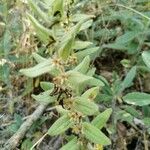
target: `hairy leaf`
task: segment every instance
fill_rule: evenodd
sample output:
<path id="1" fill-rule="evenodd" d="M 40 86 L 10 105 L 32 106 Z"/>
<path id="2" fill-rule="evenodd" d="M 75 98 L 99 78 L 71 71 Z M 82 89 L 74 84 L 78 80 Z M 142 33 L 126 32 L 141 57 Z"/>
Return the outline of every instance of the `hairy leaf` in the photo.
<path id="1" fill-rule="evenodd" d="M 142 57 L 144 62 L 149 69 L 150 69 L 150 51 L 145 51 L 142 53 Z"/>
<path id="2" fill-rule="evenodd" d="M 131 92 L 133 93 L 129 93 L 123 97 L 123 100 L 129 104 L 137 105 L 138 106 L 142 106 L 149 105 L 150 103 L 150 94 L 137 92 Z"/>
<path id="3" fill-rule="evenodd" d="M 94 126 L 89 123 L 84 122 L 83 125 L 83 133 L 87 139 L 96 144 L 106 145 L 110 145 L 111 143 L 111 142 L 108 137 L 105 136 L 98 128 Z"/>
<path id="4" fill-rule="evenodd" d="M 73 49 L 77 50 L 80 49 L 84 49 L 90 46 L 91 44 L 92 46 L 92 43 L 88 41 L 75 41 L 74 46 L 73 44 Z"/>
<path id="5" fill-rule="evenodd" d="M 135 77 L 136 73 L 136 66 L 132 67 L 131 69 L 127 74 L 125 78 L 121 84 L 121 88 L 120 91 L 122 91 L 127 88 L 131 86 L 132 82 Z"/>
<path id="6" fill-rule="evenodd" d="M 94 87 L 92 88 L 91 88 L 84 93 L 83 92 L 82 97 L 86 98 L 90 100 L 94 100 L 96 97 L 99 91 L 99 87 Z"/>
<path id="7" fill-rule="evenodd" d="M 35 59 L 37 63 L 43 62 L 43 61 L 47 60 L 47 59 L 43 57 L 36 53 L 33 53 L 32 55 L 34 59 Z"/>
<path id="8" fill-rule="evenodd" d="M 99 115 L 95 117 L 91 123 L 91 124 L 95 126 L 99 129 L 100 129 L 105 126 L 105 125 L 109 118 L 112 112 L 112 111 L 111 107 L 110 109 L 107 109 L 103 112 L 99 114 Z"/>
<path id="9" fill-rule="evenodd" d="M 78 60 L 80 61 L 85 57 L 88 55 L 91 57 L 89 58 L 94 58 L 98 55 L 95 54 L 98 54 L 100 52 L 100 48 L 98 47 L 93 47 L 95 48 L 90 48 L 80 51 L 76 53 Z"/>
<path id="10" fill-rule="evenodd" d="M 40 85 L 43 90 L 46 91 L 54 88 L 54 84 L 49 82 L 43 82 L 45 81 L 41 82 L 40 81 Z"/>
<path id="11" fill-rule="evenodd" d="M 52 96 L 50 96 L 50 93 L 53 91 L 49 90 L 44 92 L 43 92 L 38 95 L 36 95 L 32 94 L 32 97 L 37 101 L 41 103 L 52 103 L 52 102 L 56 101 L 56 97 Z"/>
<path id="12" fill-rule="evenodd" d="M 52 62 L 51 59 L 48 59 L 40 63 L 33 67 L 25 69 L 21 69 L 20 72 L 25 75 L 32 78 L 35 77 L 42 75 L 42 74 L 50 72 L 56 70 L 56 66 L 55 68 L 53 64 L 52 66 Z"/>
<path id="13" fill-rule="evenodd" d="M 73 123 L 71 122 L 69 116 L 67 115 L 63 115 L 65 116 L 60 117 L 50 128 L 48 131 L 48 134 L 52 136 L 57 135 L 58 135 L 64 132 L 69 128 L 71 127 Z"/>
<path id="14" fill-rule="evenodd" d="M 52 31 L 46 28 L 37 21 L 32 15 L 28 14 L 28 16 L 30 20 L 36 31 L 36 33 L 39 37 L 41 41 L 42 41 L 46 44 L 55 39 L 53 34 Z"/>
<path id="15" fill-rule="evenodd" d="M 98 113 L 98 106 L 93 102 L 85 98 L 81 97 L 77 98 L 74 102 L 74 106 L 73 104 L 74 108 L 75 109 L 80 112 L 86 115 L 90 115 L 88 116 L 95 114 L 97 111 Z"/>
<path id="16" fill-rule="evenodd" d="M 65 145 L 61 148 L 59 149 L 62 150 L 78 150 L 79 148 L 79 143 L 78 145 L 77 141 L 78 143 L 77 138 L 74 138 Z"/>
<path id="17" fill-rule="evenodd" d="M 39 8 L 35 2 L 32 1 L 34 0 L 28 0 L 28 2 L 33 11 L 37 14 L 36 15 L 40 16 L 46 23 L 48 20 L 48 16 Z"/>
<path id="18" fill-rule="evenodd" d="M 86 56 L 80 64 L 73 69 L 75 71 L 77 71 L 84 74 L 88 71 L 90 63 L 90 57 L 88 56 Z"/>
<path id="19" fill-rule="evenodd" d="M 139 32 L 135 31 L 137 32 L 133 31 L 127 31 L 126 33 L 116 39 L 116 42 L 122 44 L 127 43 L 131 41 L 136 37 L 138 36 Z"/>

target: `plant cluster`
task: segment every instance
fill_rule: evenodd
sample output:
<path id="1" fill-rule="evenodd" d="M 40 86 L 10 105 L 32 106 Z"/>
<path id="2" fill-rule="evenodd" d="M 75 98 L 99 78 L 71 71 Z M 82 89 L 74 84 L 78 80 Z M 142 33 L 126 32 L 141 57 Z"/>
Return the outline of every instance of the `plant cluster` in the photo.
<path id="1" fill-rule="evenodd" d="M 36 53 L 32 54 L 38 64 L 36 66 L 26 69 L 21 69 L 20 72 L 25 75 L 29 77 L 34 78 L 43 74 L 48 73 L 52 78 L 52 80 L 48 82 L 40 82 L 41 88 L 45 91 L 37 95 L 31 95 L 34 99 L 41 103 L 47 103 L 55 107 L 58 112 L 60 116 L 50 128 L 47 133 L 52 136 L 63 134 L 68 139 L 68 143 L 61 148 L 62 150 L 75 149 L 81 149 L 96 148 L 97 144 L 104 145 L 108 145 L 112 142 L 99 130 L 105 125 L 107 120 L 108 120 L 112 110 L 108 109 L 101 113 L 99 111 L 99 107 L 94 101 L 100 89 L 104 84 L 100 79 L 94 77 L 95 72 L 95 68 L 92 66 L 91 61 L 92 57 L 99 51 L 99 47 L 95 47 L 91 42 L 87 41 L 83 41 L 78 38 L 78 33 L 82 32 L 86 29 L 91 26 L 92 22 L 93 15 L 89 15 L 78 13 L 75 6 L 77 5 L 76 2 L 64 0 L 50 1 L 43 3 L 35 3 L 34 1 L 30 0 L 29 5 L 31 9 L 34 14 L 26 14 L 33 26 L 35 35 L 40 39 L 42 43 L 46 48 L 47 54 L 50 57 L 45 58 Z M 66 131 L 70 131 L 69 135 Z"/>
<path id="2" fill-rule="evenodd" d="M 150 88 L 149 84 L 150 66 L 150 31 L 150 2 L 147 0 L 58 0 L 23 0 L 15 1 L 3 0 L 0 3 L 0 34 L 1 38 L 0 45 L 0 54 L 3 58 L 0 61 L 0 71 L 4 72 L 0 76 L 0 82 L 3 83 L 0 89 L 4 95 L 8 95 L 9 99 L 12 99 L 8 107 L 11 114 L 15 112 L 19 113 L 14 115 L 14 121 L 7 129 L 15 133 L 10 139 L 15 139 L 22 128 L 32 117 L 23 122 L 22 116 L 22 112 L 12 109 L 16 104 L 21 106 L 21 102 L 16 97 L 23 98 L 24 103 L 33 104 L 31 109 L 35 106 L 31 99 L 27 102 L 24 101 L 26 95 L 30 94 L 35 101 L 41 106 L 42 110 L 40 114 L 45 110 L 44 114 L 40 119 L 36 116 L 32 125 L 30 130 L 26 129 L 30 135 L 24 139 L 19 137 L 18 143 L 23 139 L 21 145 L 21 150 L 28 149 L 33 150 L 38 145 L 43 146 L 47 140 L 45 136 L 49 139 L 53 140 L 55 136 L 63 139 L 58 149 L 65 150 L 96 150 L 109 149 L 117 149 L 121 150 L 132 149 L 148 150 L 150 147 Z M 16 91 L 16 86 L 12 84 L 12 79 L 25 85 L 18 85 Z M 8 147 L 18 145 L 12 142 Z M 42 122 L 47 127 L 41 129 Z M 50 116 L 43 116 L 52 113 L 53 118 Z M 36 135 L 37 129 L 41 135 Z M 27 116 L 30 111 L 23 114 Z M 55 123 L 49 124 L 49 120 Z M 10 15 L 16 19 L 11 19 Z M 33 146 L 33 141 L 37 141 Z M 26 85 L 22 82 L 27 81 Z M 6 132 L 0 132 L 1 135 Z M 39 140 L 36 139 L 42 136 Z M 37 111 L 39 107 L 34 110 Z"/>

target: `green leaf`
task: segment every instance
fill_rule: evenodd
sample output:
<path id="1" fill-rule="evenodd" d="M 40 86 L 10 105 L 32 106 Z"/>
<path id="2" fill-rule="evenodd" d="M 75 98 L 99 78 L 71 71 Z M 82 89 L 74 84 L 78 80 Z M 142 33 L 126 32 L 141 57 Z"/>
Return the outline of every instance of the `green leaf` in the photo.
<path id="1" fill-rule="evenodd" d="M 142 106 L 149 105 L 150 103 L 150 94 L 137 92 L 133 92 L 131 93 L 130 93 L 124 96 L 123 99 L 123 100 L 129 104 L 137 105 L 138 106 Z"/>
<path id="2" fill-rule="evenodd" d="M 150 106 L 148 105 L 144 106 L 142 108 L 142 115 L 145 117 L 149 117 L 150 115 Z"/>
<path id="3" fill-rule="evenodd" d="M 77 71 L 84 74 L 88 71 L 90 63 L 90 57 L 88 56 L 86 56 L 80 64 L 73 69 L 75 71 Z"/>
<path id="4" fill-rule="evenodd" d="M 149 127 L 150 127 L 150 117 L 147 117 L 143 119 L 144 124 Z"/>
<path id="5" fill-rule="evenodd" d="M 49 82 L 40 82 L 40 85 L 43 90 L 46 91 L 51 89 L 54 88 L 54 84 Z"/>
<path id="6" fill-rule="evenodd" d="M 4 22 L 0 22 L 0 29 L 1 27 L 0 34 L 0 38 L 2 36 L 5 30 L 6 24 Z"/>
<path id="7" fill-rule="evenodd" d="M 97 111 L 98 113 L 98 106 L 93 102 L 87 99 L 82 97 L 79 97 L 75 99 L 73 107 L 75 107 L 73 108 L 80 112 L 84 114 L 85 115 L 90 115 L 88 116 L 95 114 Z"/>
<path id="8" fill-rule="evenodd" d="M 87 82 L 91 79 L 93 78 L 89 76 L 87 76 L 79 72 L 71 70 L 72 71 L 68 71 L 67 74 L 69 75 L 68 80 L 71 84 L 76 85 L 77 85 Z"/>
<path id="9" fill-rule="evenodd" d="M 116 49 L 114 50 L 126 51 L 127 50 L 127 46 L 126 48 L 123 44 L 117 43 L 110 43 L 112 44 L 107 44 L 103 45 L 103 48 Z"/>
<path id="10" fill-rule="evenodd" d="M 123 110 L 118 110 L 120 111 L 116 111 L 115 116 L 116 121 L 117 120 L 121 120 L 121 122 L 124 121 L 132 125 L 133 125 L 133 121 L 134 117 L 129 113 L 127 113 L 127 112 Z"/>
<path id="11" fill-rule="evenodd" d="M 41 41 L 42 41 L 46 44 L 50 42 L 50 40 L 53 41 L 55 39 L 53 34 L 52 31 L 46 28 L 37 21 L 32 15 L 28 14 L 27 14 L 30 20 L 36 31 L 36 33 L 39 37 Z"/>
<path id="12" fill-rule="evenodd" d="M 25 139 L 21 144 L 21 150 L 29 150 L 33 145 L 32 141 L 29 139 Z M 33 150 L 34 150 L 34 149 L 33 148 Z"/>
<path id="13" fill-rule="evenodd" d="M 95 58 L 99 52 L 100 50 L 100 48 L 98 47 L 93 47 L 95 48 L 90 48 L 80 51 L 76 53 L 78 60 L 80 61 L 88 55 L 91 57 L 89 58 Z"/>
<path id="14" fill-rule="evenodd" d="M 57 105 L 56 108 L 57 111 L 60 115 L 64 115 L 68 113 L 69 111 L 65 109 L 60 105 Z"/>
<path id="15" fill-rule="evenodd" d="M 58 49 L 59 55 L 63 60 L 64 58 L 64 60 L 68 58 L 68 57 L 72 51 L 72 46 L 74 42 L 74 38 L 76 38 L 72 35 L 67 36 L 69 37 L 64 37 L 64 40 L 60 43 L 61 47 Z"/>
<path id="16" fill-rule="evenodd" d="M 96 101 L 101 102 L 111 102 L 113 98 L 113 96 L 112 95 L 104 94 L 99 94 L 96 99 Z"/>
<path id="17" fill-rule="evenodd" d="M 80 31 L 84 30 L 88 28 L 92 25 L 93 21 L 92 19 L 89 20 L 84 22 L 81 26 Z"/>
<path id="18" fill-rule="evenodd" d="M 94 15 L 80 14 L 75 14 L 71 16 L 72 21 L 75 22 L 79 22 L 79 21 L 91 18 L 94 18 Z"/>
<path id="19" fill-rule="evenodd" d="M 88 89 L 84 94 L 83 92 L 82 97 L 86 98 L 90 100 L 94 100 L 99 92 L 99 87 L 95 87 Z"/>
<path id="20" fill-rule="evenodd" d="M 121 84 L 121 87 L 120 92 L 121 92 L 127 88 L 131 86 L 132 82 L 136 75 L 136 66 L 132 67 L 131 69 L 127 74 L 125 78 Z"/>
<path id="21" fill-rule="evenodd" d="M 16 133 L 19 128 L 23 122 L 22 117 L 18 114 L 14 114 L 14 120 L 16 121 L 7 128 L 12 132 Z"/>
<path id="22" fill-rule="evenodd" d="M 9 78 L 10 72 L 10 68 L 8 64 L 4 64 L 3 66 L 0 66 L 0 70 L 1 74 L 0 72 L 0 78 L 5 84 L 9 85 L 10 83 L 10 76 Z"/>
<path id="23" fill-rule="evenodd" d="M 104 83 L 100 80 L 96 78 L 92 77 L 92 78 L 93 79 L 89 80 L 88 85 L 93 86 L 104 86 Z"/>
<path id="24" fill-rule="evenodd" d="M 90 68 L 92 67 L 90 67 L 87 73 L 85 74 L 89 76 L 94 76 L 96 71 L 96 68 L 94 67 Z"/>
<path id="25" fill-rule="evenodd" d="M 5 56 L 8 56 L 10 49 L 11 51 L 12 45 L 11 39 L 12 39 L 11 33 L 7 28 L 2 39 L 2 43 L 0 43 L 1 44 L 1 48 L 4 52 Z"/>
<path id="26" fill-rule="evenodd" d="M 62 36 L 62 40 L 59 45 L 58 52 L 60 57 L 64 59 L 64 60 L 68 58 L 68 57 L 72 51 L 72 46 L 73 46 L 75 41 L 74 41 L 77 34 L 78 33 L 81 26 L 83 22 L 84 21 L 81 21 L 78 23 L 73 27 L 72 28 L 69 33 L 67 33 L 63 38 Z"/>
<path id="27" fill-rule="evenodd" d="M 142 58 L 147 67 L 150 69 L 150 51 L 144 51 L 142 54 Z"/>
<path id="28" fill-rule="evenodd" d="M 40 63 L 33 67 L 25 69 L 21 69 L 20 72 L 21 73 L 29 77 L 33 78 L 41 75 L 45 73 L 51 72 L 55 70 L 56 70 L 56 68 L 52 63 L 51 59 L 48 59 Z"/>
<path id="29" fill-rule="evenodd" d="M 106 145 L 110 145 L 111 143 L 110 139 L 103 134 L 98 128 L 88 123 L 84 122 L 83 125 L 83 133 L 87 139 L 96 144 Z"/>
<path id="30" fill-rule="evenodd" d="M 112 112 L 112 109 L 110 108 L 108 109 L 107 109 L 103 112 L 101 113 L 92 120 L 91 124 L 98 128 L 99 129 L 100 129 L 105 126 L 105 125 L 109 118 Z"/>
<path id="31" fill-rule="evenodd" d="M 43 57 L 36 53 L 33 53 L 32 55 L 34 59 L 35 59 L 37 63 L 40 63 L 46 60 L 47 60 L 47 59 Z"/>
<path id="32" fill-rule="evenodd" d="M 76 90 L 76 92 L 79 96 L 83 91 L 85 87 L 86 86 L 87 86 L 90 80 L 94 78 L 89 76 L 88 76 L 79 72 L 71 70 L 72 71 L 69 71 L 67 72 L 68 76 L 68 81 L 67 81 L 70 85 L 75 92 Z"/>
<path id="33" fill-rule="evenodd" d="M 39 16 L 46 22 L 48 22 L 48 18 L 46 14 L 39 8 L 35 2 L 32 1 L 34 0 L 28 0 L 28 2 L 33 11 L 35 12 L 37 16 Z"/>
<path id="34" fill-rule="evenodd" d="M 133 31 L 127 31 L 126 33 L 116 39 L 116 42 L 122 44 L 123 44 L 127 43 L 131 41 L 136 37 L 138 36 L 139 32 L 135 31 L 137 32 Z"/>
<path id="35" fill-rule="evenodd" d="M 48 129 L 48 134 L 52 136 L 57 135 L 58 135 L 64 132 L 74 124 L 71 122 L 69 117 L 67 116 L 69 115 L 65 115 L 61 117 L 50 127 L 49 131 Z"/>
<path id="36" fill-rule="evenodd" d="M 75 41 L 75 43 L 73 45 L 73 49 L 77 50 L 82 49 L 84 49 L 88 47 L 94 43 L 87 41 Z"/>
<path id="37" fill-rule="evenodd" d="M 135 2 L 136 4 L 141 3 L 148 3 L 148 1 L 146 0 L 136 0 Z"/>
<path id="38" fill-rule="evenodd" d="M 51 103 L 55 101 L 56 101 L 56 97 L 52 96 L 50 96 L 50 94 L 52 91 L 53 90 L 49 90 L 44 92 L 43 92 L 38 95 L 36 95 L 32 94 L 31 96 L 37 101 L 41 103 Z"/>
<path id="39" fill-rule="evenodd" d="M 24 92 L 23 90 L 22 96 L 26 96 L 28 94 L 32 93 L 33 89 L 34 89 L 33 84 L 33 78 L 28 78 L 26 82 Z"/>
<path id="40" fill-rule="evenodd" d="M 137 53 L 139 44 L 135 41 L 136 42 L 132 41 L 134 42 L 129 42 L 131 43 L 127 44 L 127 48 L 128 50 L 127 49 L 128 54 L 132 54 L 132 55 Z"/>
<path id="41" fill-rule="evenodd" d="M 123 59 L 119 62 L 126 68 L 129 68 L 131 64 L 131 60 L 127 59 Z"/>
<path id="42" fill-rule="evenodd" d="M 76 71 L 72 70 L 67 72 L 68 76 L 68 84 L 70 84 L 70 87 L 71 85 L 73 89 L 76 90 L 77 93 L 80 94 L 82 93 L 85 87 L 89 85 L 90 86 L 102 86 L 104 85 L 103 82 L 93 77 L 89 76 L 86 75 Z"/>
<path id="43" fill-rule="evenodd" d="M 53 16 L 56 12 L 60 12 L 61 16 L 63 16 L 64 12 L 64 0 L 55 0 L 53 3 L 53 8 L 52 6 L 53 12 Z"/>
<path id="44" fill-rule="evenodd" d="M 62 150 L 78 150 L 79 148 L 79 146 L 77 138 L 76 137 L 74 138 L 66 144 L 61 148 L 59 149 Z"/>
<path id="45" fill-rule="evenodd" d="M 133 116 L 137 118 L 139 118 L 143 116 L 134 108 L 132 107 L 134 106 L 123 106 L 124 109 L 125 107 L 125 111 L 129 113 Z"/>
<path id="46" fill-rule="evenodd" d="M 109 86 L 109 84 L 105 77 L 104 77 L 100 75 L 95 75 L 94 73 L 94 77 L 97 79 L 98 79 L 104 83 L 104 85 Z"/>

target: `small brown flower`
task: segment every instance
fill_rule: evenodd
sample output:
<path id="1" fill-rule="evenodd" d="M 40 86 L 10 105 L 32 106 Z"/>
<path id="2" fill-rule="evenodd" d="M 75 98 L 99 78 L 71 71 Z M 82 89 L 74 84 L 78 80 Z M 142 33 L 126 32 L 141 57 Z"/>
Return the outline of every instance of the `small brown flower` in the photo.
<path id="1" fill-rule="evenodd" d="M 78 64 L 77 63 L 77 57 L 74 55 L 70 56 L 69 57 L 67 63 L 67 64 L 72 65 Z"/>
<path id="2" fill-rule="evenodd" d="M 53 79 L 53 83 L 57 85 L 63 85 L 68 78 L 68 75 L 65 73 L 62 74 L 54 78 Z"/>
<path id="3" fill-rule="evenodd" d="M 77 124 L 79 124 L 80 123 L 83 116 L 82 113 L 78 112 L 73 112 L 69 114 L 70 116 L 71 121 L 72 120 Z"/>
<path id="4" fill-rule="evenodd" d="M 53 58 L 52 63 L 53 65 L 62 70 L 64 70 L 63 64 L 64 65 L 63 61 L 59 58 Z"/>
<path id="5" fill-rule="evenodd" d="M 64 100 L 64 107 L 65 109 L 69 109 L 70 110 L 72 108 L 73 104 L 73 99 L 69 98 L 65 99 Z"/>
<path id="6" fill-rule="evenodd" d="M 74 126 L 72 129 L 72 132 L 78 135 L 81 134 L 82 126 L 79 124 L 75 125 Z"/>

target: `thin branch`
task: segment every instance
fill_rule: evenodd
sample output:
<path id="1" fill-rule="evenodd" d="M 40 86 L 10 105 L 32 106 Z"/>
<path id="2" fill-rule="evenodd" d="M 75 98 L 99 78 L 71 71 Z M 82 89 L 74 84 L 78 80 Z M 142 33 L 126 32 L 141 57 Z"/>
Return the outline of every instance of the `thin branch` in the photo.
<path id="1" fill-rule="evenodd" d="M 144 146 L 145 150 L 146 150 L 150 149 L 148 147 L 148 143 L 145 131 L 143 132 L 144 142 Z"/>
<path id="2" fill-rule="evenodd" d="M 149 17 L 138 11 L 130 7 L 125 6 L 120 4 L 116 4 L 117 6 L 122 7 L 131 11 L 137 14 L 138 14 L 146 19 L 150 21 L 150 17 Z"/>
<path id="3" fill-rule="evenodd" d="M 33 150 L 36 145 L 39 145 L 48 134 L 47 131 L 34 145 L 29 149 L 32 150 Z"/>
<path id="4" fill-rule="evenodd" d="M 39 119 L 39 118 L 42 114 L 46 108 L 48 104 L 42 104 L 37 107 L 37 108 L 29 118 L 23 123 L 15 134 L 8 140 L 4 146 L 3 150 L 11 150 L 15 149 L 20 142 L 24 137 L 26 133 L 30 128 L 35 121 Z"/>

